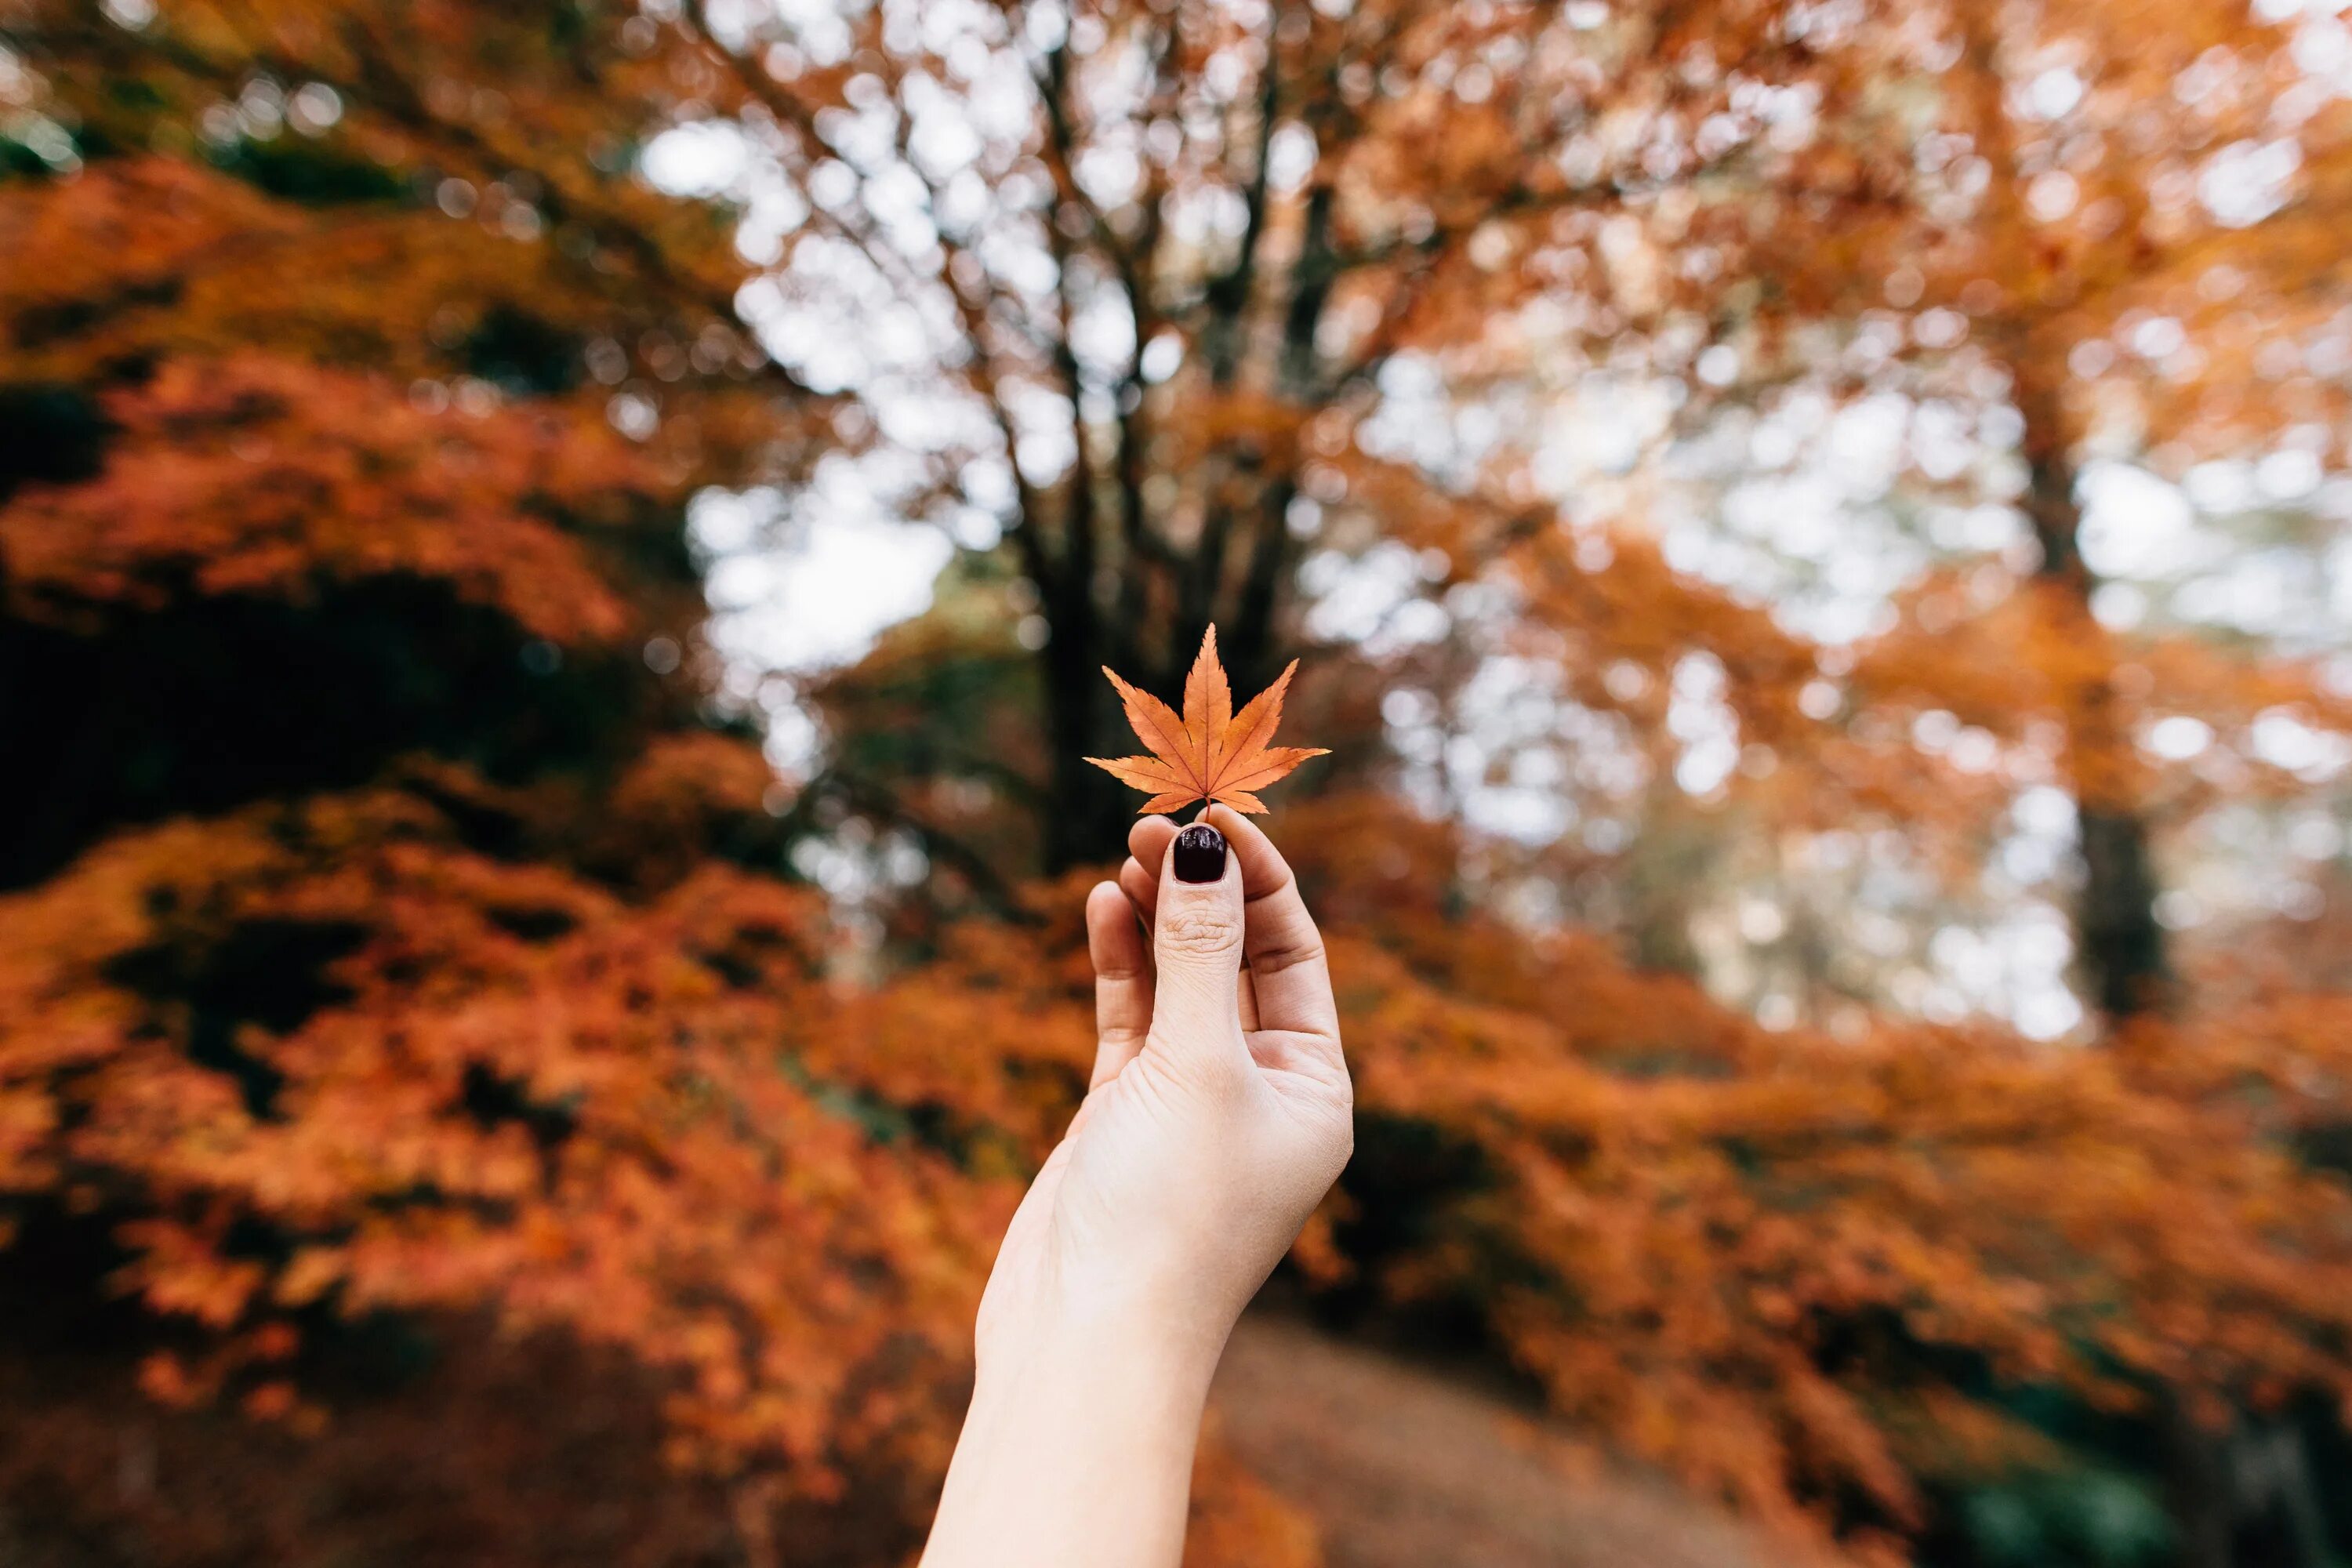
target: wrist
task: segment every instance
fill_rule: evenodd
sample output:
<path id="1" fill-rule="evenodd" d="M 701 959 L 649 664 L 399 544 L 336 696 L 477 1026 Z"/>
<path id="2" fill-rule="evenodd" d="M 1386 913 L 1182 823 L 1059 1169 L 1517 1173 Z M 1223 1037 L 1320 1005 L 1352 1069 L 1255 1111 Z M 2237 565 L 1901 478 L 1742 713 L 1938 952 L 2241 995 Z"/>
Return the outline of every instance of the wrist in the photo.
<path id="1" fill-rule="evenodd" d="M 1008 1302 L 976 1341 L 975 1405 L 1005 1390 L 1062 1384 L 1118 1387 L 1150 1406 L 1190 1407 L 1195 1419 L 1234 1322 L 1232 1317 L 1180 1290 L 1158 1290 L 1138 1286 L 1058 1289 L 1043 1300 Z"/>

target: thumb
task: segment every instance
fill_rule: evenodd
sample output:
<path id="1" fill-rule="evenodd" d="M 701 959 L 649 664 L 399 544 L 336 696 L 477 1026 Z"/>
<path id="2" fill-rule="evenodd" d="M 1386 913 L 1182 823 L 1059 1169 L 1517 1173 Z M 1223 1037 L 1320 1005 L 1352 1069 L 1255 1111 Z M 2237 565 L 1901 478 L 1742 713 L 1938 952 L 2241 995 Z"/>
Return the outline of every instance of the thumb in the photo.
<path id="1" fill-rule="evenodd" d="M 1227 1056 L 1245 1059 L 1237 1000 L 1237 983 L 1244 952 L 1244 913 L 1240 867 L 1217 827 L 1197 822 L 1176 834 L 1166 851 L 1159 883 L 1154 934 L 1157 986 L 1149 1043 L 1172 1058 L 1200 1060 Z"/>

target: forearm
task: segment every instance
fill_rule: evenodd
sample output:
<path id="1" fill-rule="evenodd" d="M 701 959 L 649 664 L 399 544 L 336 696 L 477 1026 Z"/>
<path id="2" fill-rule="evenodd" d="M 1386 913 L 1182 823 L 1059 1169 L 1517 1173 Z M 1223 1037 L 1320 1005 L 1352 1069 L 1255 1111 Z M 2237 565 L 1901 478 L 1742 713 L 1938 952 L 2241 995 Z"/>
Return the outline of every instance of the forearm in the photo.
<path id="1" fill-rule="evenodd" d="M 982 1360 L 971 1407 L 952 1460 L 922 1568 L 1175 1568 L 1181 1553 L 1193 1452 L 1215 1354 L 1178 1345 L 1133 1321 L 1054 1329 Z"/>

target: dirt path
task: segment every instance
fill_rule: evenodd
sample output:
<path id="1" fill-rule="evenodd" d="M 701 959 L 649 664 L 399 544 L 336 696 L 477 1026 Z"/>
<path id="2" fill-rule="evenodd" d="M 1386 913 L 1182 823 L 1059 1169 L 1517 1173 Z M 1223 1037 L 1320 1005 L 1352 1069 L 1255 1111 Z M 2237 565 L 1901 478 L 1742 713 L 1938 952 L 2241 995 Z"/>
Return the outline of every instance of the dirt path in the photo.
<path id="1" fill-rule="evenodd" d="M 1372 1351 L 1333 1341 L 1296 1320 L 1253 1316 L 1236 1331 L 1219 1373 L 1213 1405 L 1219 1433 L 1260 1478 L 1318 1519 L 1331 1568 L 1793 1568 L 1793 1558 L 1767 1553 L 1754 1538 L 1718 1512 L 1664 1484 L 1598 1461 L 1562 1464 L 1570 1444 L 1545 1432 L 1502 1399 Z"/>

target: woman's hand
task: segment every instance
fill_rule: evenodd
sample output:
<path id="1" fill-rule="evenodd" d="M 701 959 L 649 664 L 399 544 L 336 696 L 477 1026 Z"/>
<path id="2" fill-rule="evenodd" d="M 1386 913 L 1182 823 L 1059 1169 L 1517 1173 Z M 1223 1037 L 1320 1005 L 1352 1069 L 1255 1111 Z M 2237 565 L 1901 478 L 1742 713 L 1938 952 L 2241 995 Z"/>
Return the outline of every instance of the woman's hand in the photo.
<path id="1" fill-rule="evenodd" d="M 1064 1141 L 1045 1164 L 1011 1226 L 981 1310 L 977 1345 L 982 1363 L 1021 1352 L 1034 1335 L 1118 1317 L 1149 1323 L 1172 1352 L 1214 1361 L 1231 1327 L 1346 1164 L 1352 1144 L 1351 1095 L 1323 945 L 1286 865 L 1265 833 L 1232 809 L 1217 805 L 1183 830 L 1157 816 L 1136 825 L 1118 882 L 1095 887 L 1086 914 L 1096 983 L 1098 1044 L 1089 1092 Z"/>
<path id="2" fill-rule="evenodd" d="M 1181 1551 L 1192 1449 L 1210 1377 L 1231 1327 L 1340 1172 L 1352 1147 L 1352 1101 L 1323 945 L 1287 867 L 1262 830 L 1221 805 L 1181 831 L 1161 817 L 1138 823 L 1118 879 L 1093 889 L 1086 914 L 1097 984 L 1098 1046 L 1088 1095 L 1014 1215 L 980 1309 L 976 1392 L 924 1559 L 925 1567 L 1173 1568 Z"/>

